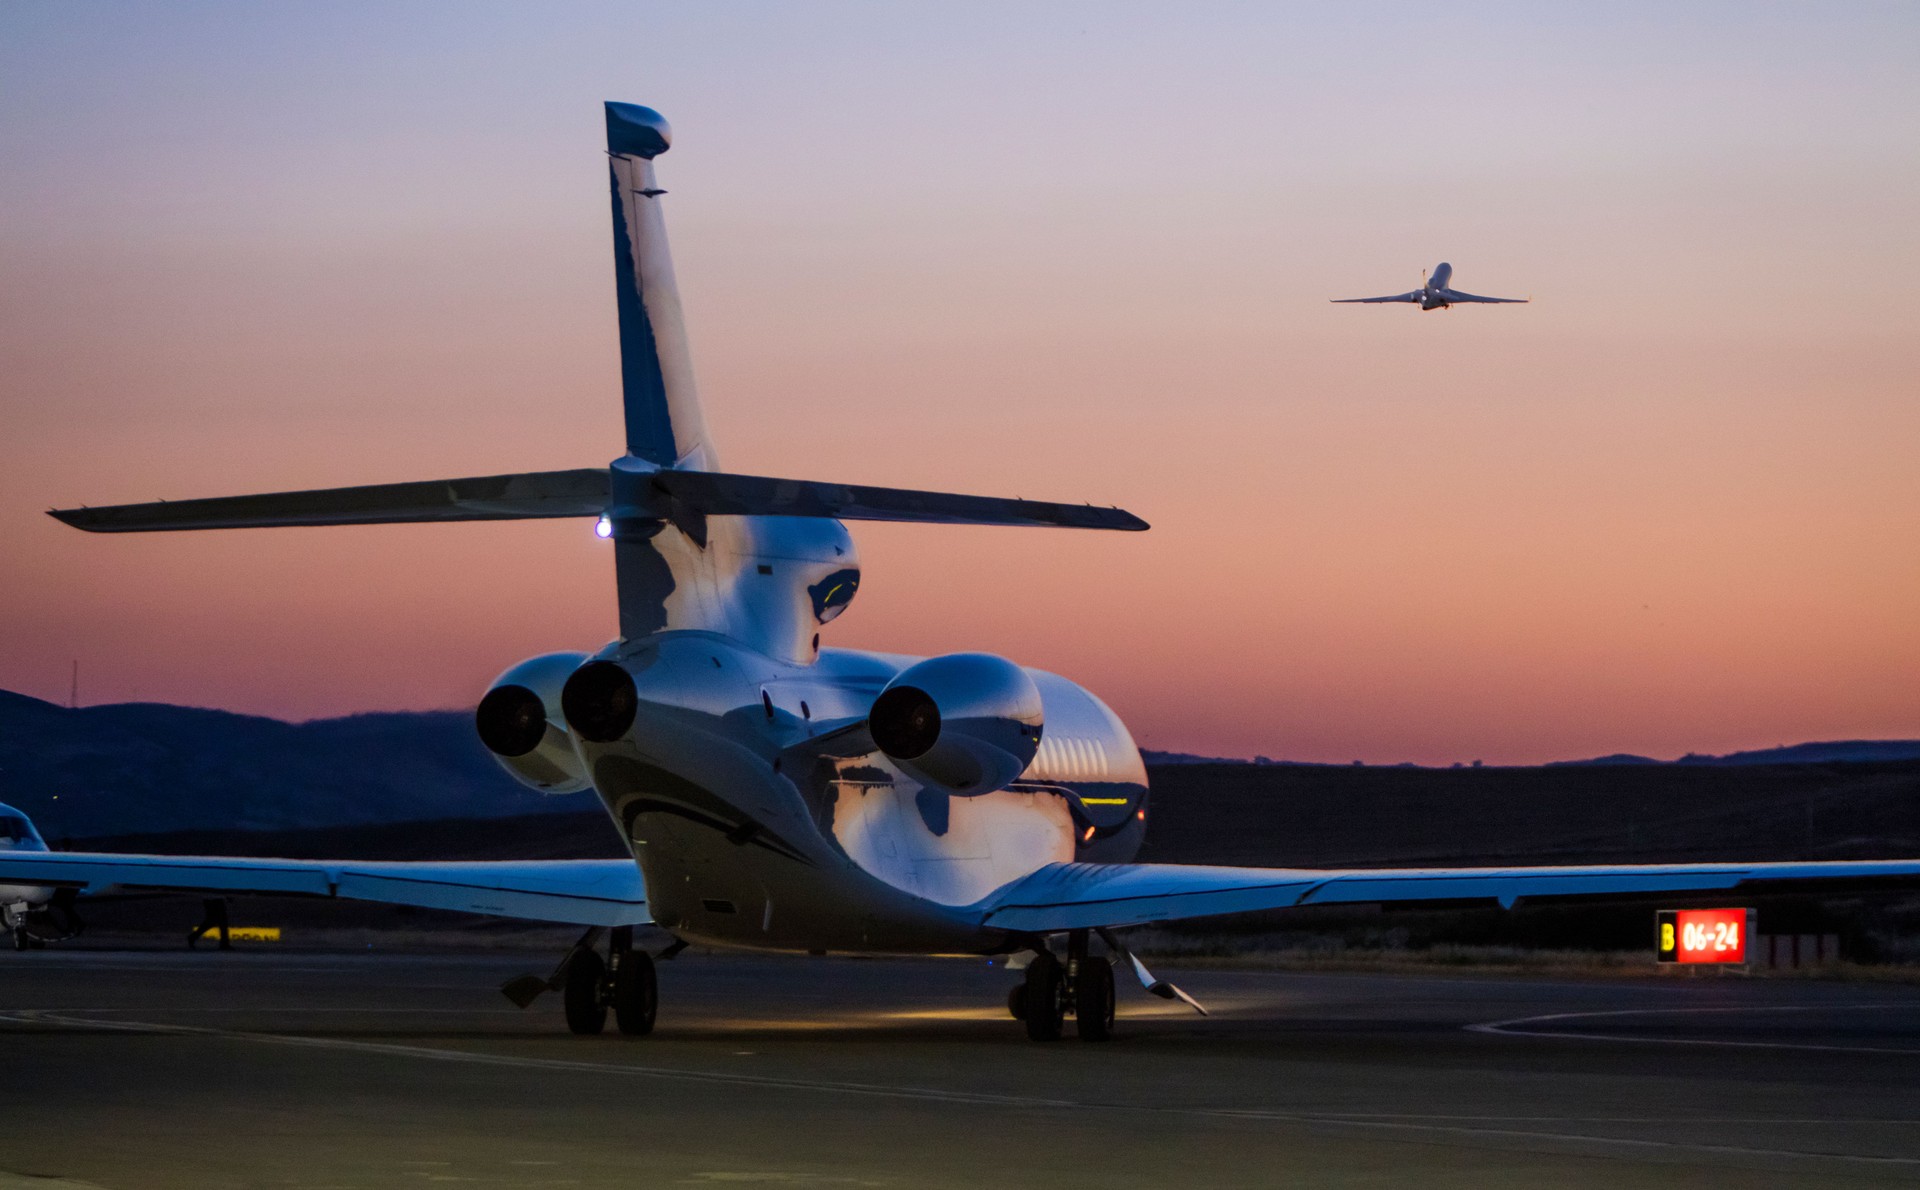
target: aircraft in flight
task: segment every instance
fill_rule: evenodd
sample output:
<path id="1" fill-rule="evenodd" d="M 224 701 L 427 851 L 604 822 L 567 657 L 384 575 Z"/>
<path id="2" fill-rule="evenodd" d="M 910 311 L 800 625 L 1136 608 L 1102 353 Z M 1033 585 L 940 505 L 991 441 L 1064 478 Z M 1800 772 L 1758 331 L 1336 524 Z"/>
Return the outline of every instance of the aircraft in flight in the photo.
<path id="1" fill-rule="evenodd" d="M 1147 771 L 1127 727 L 1096 695 L 1068 679 L 981 651 L 922 658 L 827 647 L 821 638 L 855 598 L 862 575 L 847 520 L 1142 531 L 1146 522 L 1120 509 L 726 473 L 702 417 L 665 231 L 654 162 L 671 144 L 667 121 L 644 106 L 605 106 L 625 431 L 624 452 L 606 467 L 66 510 L 51 515 L 92 533 L 535 518 L 591 518 L 612 547 L 620 636 L 594 652 L 553 652 L 509 666 L 477 703 L 479 741 L 522 783 L 551 793 L 594 792 L 631 850 L 631 860 L 515 863 L 371 863 L 8 851 L 0 854 L 0 881 L 93 894 L 120 891 L 297 894 L 377 900 L 588 926 L 551 976 L 523 975 L 501 989 L 523 1006 L 546 990 L 561 991 L 570 1030 L 601 1033 L 610 1010 L 623 1034 L 649 1033 L 658 1003 L 654 956 L 634 945 L 633 927 L 650 922 L 685 944 L 787 951 L 999 955 L 1023 973 L 1007 1004 L 1034 1040 L 1059 1038 L 1069 1017 L 1081 1039 L 1103 1040 L 1113 1032 L 1116 966 L 1161 998 L 1193 999 L 1149 972 L 1115 931 L 1145 923 L 1337 903 L 1565 901 L 1662 893 L 1667 897 L 1920 883 L 1920 861 L 1478 869 L 1298 870 L 1133 863 L 1150 817 Z"/>
<path id="2" fill-rule="evenodd" d="M 1418 304 L 1422 310 L 1444 309 L 1456 304 L 1527 304 L 1531 299 L 1514 299 L 1480 296 L 1457 291 L 1449 287 L 1453 271 L 1450 263 L 1442 262 L 1433 271 L 1430 277 L 1424 275 L 1422 288 L 1400 294 L 1356 299 L 1329 299 L 1336 304 L 1358 303 L 1365 304 L 1397 303 Z"/>

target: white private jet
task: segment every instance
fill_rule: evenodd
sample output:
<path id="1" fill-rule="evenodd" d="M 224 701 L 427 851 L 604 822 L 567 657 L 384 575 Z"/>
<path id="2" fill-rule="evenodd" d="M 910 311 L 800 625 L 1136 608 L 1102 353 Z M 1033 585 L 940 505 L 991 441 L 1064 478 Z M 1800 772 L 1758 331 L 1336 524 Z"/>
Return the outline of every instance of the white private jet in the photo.
<path id="1" fill-rule="evenodd" d="M 584 517 L 613 542 L 620 637 L 593 653 L 550 653 L 509 667 L 477 704 L 479 740 L 523 783 L 553 793 L 593 790 L 630 847 L 633 860 L 518 863 L 377 863 L 0 852 L 0 880 L 59 890 L 303 894 L 395 902 L 591 927 L 548 978 L 524 976 L 502 989 L 522 1005 L 547 988 L 562 991 L 570 1029 L 600 1033 L 611 1008 L 622 1033 L 649 1033 L 657 1004 L 653 957 L 633 946 L 632 926 L 652 922 L 686 945 L 825 952 L 1006 955 L 1025 972 L 1008 1005 L 1033 1039 L 1059 1038 L 1069 1016 L 1082 1039 L 1111 1035 L 1116 964 L 1162 998 L 1192 999 L 1151 975 L 1113 931 L 1145 923 L 1334 903 L 1481 902 L 1843 889 L 1920 883 L 1920 861 L 1494 869 L 1300 870 L 1133 864 L 1149 815 L 1146 770 L 1127 728 L 1098 697 L 1067 679 L 982 652 L 920 658 L 822 647 L 820 631 L 846 609 L 861 580 L 848 519 L 1140 530 L 1147 524 L 1122 510 L 724 473 L 703 422 L 667 246 L 654 161 L 671 143 L 667 121 L 646 107 L 609 103 L 605 108 L 626 428 L 625 453 L 602 468 L 54 511 L 61 521 L 94 532 Z"/>
<path id="2" fill-rule="evenodd" d="M 1336 304 L 1358 303 L 1363 304 L 1397 303 L 1418 304 L 1423 310 L 1444 309 L 1456 304 L 1527 304 L 1531 299 L 1510 299 L 1469 294 L 1449 288 L 1453 270 L 1450 263 L 1442 262 L 1433 271 L 1430 277 L 1424 276 L 1421 288 L 1403 294 L 1355 299 L 1329 299 Z"/>

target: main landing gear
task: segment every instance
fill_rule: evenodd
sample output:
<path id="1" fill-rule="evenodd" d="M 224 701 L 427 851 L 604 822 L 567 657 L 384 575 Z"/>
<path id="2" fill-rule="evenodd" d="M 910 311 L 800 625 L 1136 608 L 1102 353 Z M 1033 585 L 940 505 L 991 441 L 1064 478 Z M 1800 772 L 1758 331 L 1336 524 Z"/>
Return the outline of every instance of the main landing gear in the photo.
<path id="1" fill-rule="evenodd" d="M 0 929 L 10 934 L 12 947 L 16 951 L 43 950 L 49 941 L 57 941 L 81 933 L 84 923 L 72 908 L 73 890 L 60 890 L 52 903 L 36 907 L 24 901 L 0 905 Z"/>
<path id="2" fill-rule="evenodd" d="M 203 920 L 190 930 L 186 939 L 189 949 L 196 949 L 198 944 L 203 938 L 211 936 L 216 939 L 218 949 L 224 951 L 231 950 L 230 923 L 227 902 L 221 898 L 208 898 L 203 901 Z"/>
<path id="3" fill-rule="evenodd" d="M 502 992 L 524 1009 L 545 990 L 561 991 L 568 1030 L 577 1035 L 598 1035 L 604 1031 L 610 1009 L 620 1034 L 640 1037 L 653 1031 L 659 998 L 653 957 L 633 946 L 632 927 L 615 927 L 610 933 L 606 958 L 596 948 L 601 929 L 591 929 L 568 951 L 551 977 L 521 976 L 503 985 Z M 669 957 L 682 947 L 677 943 L 661 956 Z"/>
<path id="4" fill-rule="evenodd" d="M 1024 1022 L 1029 1038 L 1038 1041 L 1058 1040 L 1063 1034 L 1065 1017 L 1074 1016 L 1076 1034 L 1084 1041 L 1105 1041 L 1112 1037 L 1115 1015 L 1115 992 L 1112 966 L 1106 957 L 1089 954 L 1089 930 L 1070 931 L 1068 956 L 1064 963 L 1048 949 L 1041 949 L 1026 968 L 1024 982 L 1009 991 L 1010 1014 Z"/>
<path id="5" fill-rule="evenodd" d="M 604 1030 L 608 1009 L 612 1009 L 619 1033 L 634 1037 L 652 1032 L 658 1007 L 657 984 L 653 960 L 646 952 L 632 948 L 630 926 L 614 929 L 607 959 L 603 961 L 596 950 L 576 948 L 565 967 L 563 994 L 566 1020 L 571 1033 L 596 1036 Z"/>

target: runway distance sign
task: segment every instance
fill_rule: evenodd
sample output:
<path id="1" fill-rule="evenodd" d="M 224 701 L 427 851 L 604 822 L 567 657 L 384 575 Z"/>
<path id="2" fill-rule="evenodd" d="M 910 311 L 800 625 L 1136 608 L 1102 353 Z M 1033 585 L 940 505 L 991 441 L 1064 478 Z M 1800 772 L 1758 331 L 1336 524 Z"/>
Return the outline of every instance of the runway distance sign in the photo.
<path id="1" fill-rule="evenodd" d="M 1662 963 L 1699 964 L 1744 964 L 1747 960 L 1747 947 L 1753 912 L 1745 908 L 1664 910 L 1656 912 L 1656 959 Z"/>

